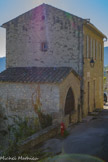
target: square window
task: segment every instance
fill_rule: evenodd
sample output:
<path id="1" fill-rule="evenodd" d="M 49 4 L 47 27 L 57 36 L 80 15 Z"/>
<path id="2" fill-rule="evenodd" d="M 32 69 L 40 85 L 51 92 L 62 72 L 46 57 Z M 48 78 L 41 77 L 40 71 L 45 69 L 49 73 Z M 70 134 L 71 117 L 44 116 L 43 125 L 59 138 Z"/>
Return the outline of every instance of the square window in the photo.
<path id="1" fill-rule="evenodd" d="M 47 43 L 46 42 L 42 42 L 41 47 L 42 51 L 47 51 L 48 47 Z"/>

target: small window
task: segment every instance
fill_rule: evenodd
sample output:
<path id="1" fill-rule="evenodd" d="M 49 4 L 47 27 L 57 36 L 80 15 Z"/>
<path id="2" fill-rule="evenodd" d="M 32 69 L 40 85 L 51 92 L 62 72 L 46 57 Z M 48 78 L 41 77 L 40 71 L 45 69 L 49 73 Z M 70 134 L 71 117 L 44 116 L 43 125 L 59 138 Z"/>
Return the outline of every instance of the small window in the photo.
<path id="1" fill-rule="evenodd" d="M 98 49 L 98 42 L 96 40 L 96 44 L 95 53 L 96 60 L 97 59 L 97 55 Z"/>
<path id="2" fill-rule="evenodd" d="M 88 59 L 89 57 L 89 36 L 87 34 L 86 45 L 86 49 L 87 51 L 86 50 L 87 56 Z"/>
<path id="3" fill-rule="evenodd" d="M 95 40 L 93 40 L 93 57 L 96 61 L 96 57 L 95 48 Z"/>
<path id="4" fill-rule="evenodd" d="M 92 44 L 93 42 L 91 37 L 90 44 L 90 56 L 92 59 L 93 55 L 92 51 L 93 53 L 93 49 L 91 48 L 93 48 Z"/>
<path id="5" fill-rule="evenodd" d="M 100 60 L 102 60 L 102 46 L 103 45 L 99 44 L 99 50 Z"/>
<path id="6" fill-rule="evenodd" d="M 45 20 L 45 16 L 43 14 L 42 19 L 43 20 Z"/>
<path id="7" fill-rule="evenodd" d="M 46 42 L 42 42 L 41 47 L 42 52 L 43 51 L 47 51 L 48 47 L 47 43 Z"/>

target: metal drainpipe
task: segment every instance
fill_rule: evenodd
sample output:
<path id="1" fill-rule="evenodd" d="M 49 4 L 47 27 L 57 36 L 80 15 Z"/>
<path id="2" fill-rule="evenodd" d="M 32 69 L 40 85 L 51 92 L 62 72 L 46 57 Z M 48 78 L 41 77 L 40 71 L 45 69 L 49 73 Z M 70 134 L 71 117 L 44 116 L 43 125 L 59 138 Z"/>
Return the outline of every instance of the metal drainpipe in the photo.
<path id="1" fill-rule="evenodd" d="M 83 90 L 84 82 L 84 34 L 82 31 L 82 62 L 81 60 L 82 64 L 82 74 L 81 78 L 82 76 L 81 87 L 81 103 L 82 115 L 82 119 L 84 115 L 84 108 L 83 110 L 84 106 L 83 108 L 84 104 L 84 88 Z M 82 30 L 83 32 L 83 28 L 82 26 Z"/>

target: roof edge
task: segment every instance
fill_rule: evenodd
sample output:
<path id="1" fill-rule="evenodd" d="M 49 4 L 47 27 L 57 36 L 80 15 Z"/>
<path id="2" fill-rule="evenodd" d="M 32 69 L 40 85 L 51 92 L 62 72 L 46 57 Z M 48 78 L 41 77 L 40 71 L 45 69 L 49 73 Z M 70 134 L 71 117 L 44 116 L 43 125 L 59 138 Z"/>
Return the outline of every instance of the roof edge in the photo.
<path id="1" fill-rule="evenodd" d="M 75 77 L 81 81 L 81 78 L 78 73 L 76 73 L 72 68 L 69 73 L 61 80 L 56 84 L 61 84 L 61 82 L 62 82 L 72 73 Z"/>
<path id="2" fill-rule="evenodd" d="M 42 4 L 31 9 L 23 13 L 16 17 L 1 25 L 1 27 L 6 28 L 6 25 L 13 21 L 21 16 L 22 16 L 27 13 L 28 13 L 33 10 L 41 6 L 44 6 L 45 5 L 56 9 L 69 14 L 70 15 L 75 17 L 84 21 L 84 19 L 80 17 L 68 12 L 69 11 L 65 11 L 54 6 L 52 6 L 48 4 L 42 3 L 44 4 Z"/>
<path id="3" fill-rule="evenodd" d="M 107 36 L 100 31 L 96 26 L 89 22 L 90 21 L 85 20 L 84 25 L 85 25 L 92 30 L 94 30 L 102 37 L 107 39 Z"/>
<path id="4" fill-rule="evenodd" d="M 41 6 L 46 5 L 45 3 L 42 4 L 37 6 L 23 13 L 18 16 L 17 16 L 14 18 L 10 20 L 5 23 L 2 24 L 1 27 L 6 28 L 6 25 L 13 21 L 21 16 L 22 16 L 27 13 L 28 13 L 33 10 Z"/>

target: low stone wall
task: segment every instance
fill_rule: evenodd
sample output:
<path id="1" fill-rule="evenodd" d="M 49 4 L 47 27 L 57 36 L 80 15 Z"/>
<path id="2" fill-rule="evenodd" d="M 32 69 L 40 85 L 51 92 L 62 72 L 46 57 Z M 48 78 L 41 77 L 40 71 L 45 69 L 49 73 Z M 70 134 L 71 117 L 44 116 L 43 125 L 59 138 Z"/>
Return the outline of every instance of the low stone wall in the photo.
<path id="1" fill-rule="evenodd" d="M 34 134 L 26 139 L 27 140 L 22 141 L 19 145 L 19 148 L 20 152 L 23 152 L 28 150 L 41 143 L 49 139 L 50 138 L 55 136 L 60 133 L 60 125 L 54 125 L 52 126 L 48 126 L 50 127 L 46 128 L 35 134 Z"/>

